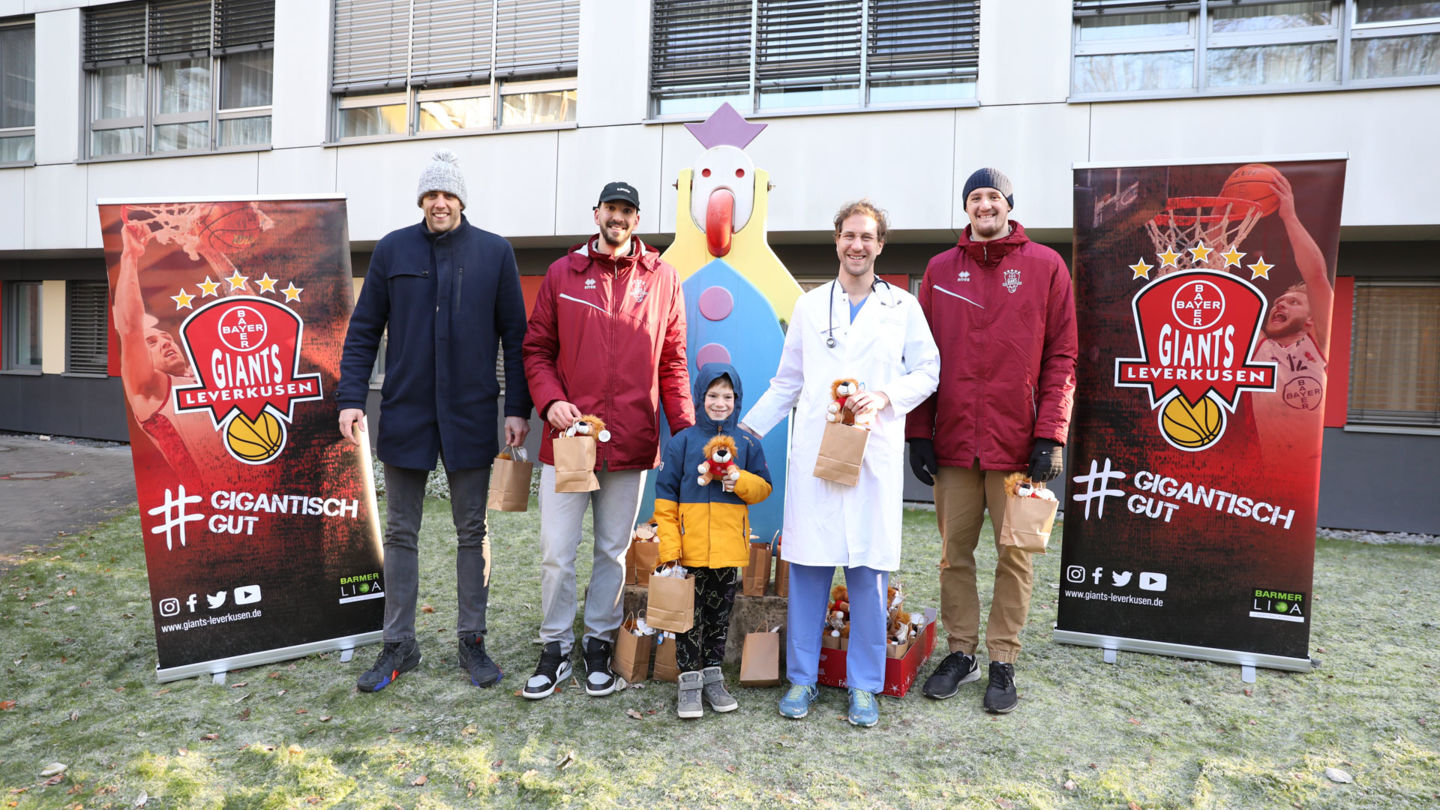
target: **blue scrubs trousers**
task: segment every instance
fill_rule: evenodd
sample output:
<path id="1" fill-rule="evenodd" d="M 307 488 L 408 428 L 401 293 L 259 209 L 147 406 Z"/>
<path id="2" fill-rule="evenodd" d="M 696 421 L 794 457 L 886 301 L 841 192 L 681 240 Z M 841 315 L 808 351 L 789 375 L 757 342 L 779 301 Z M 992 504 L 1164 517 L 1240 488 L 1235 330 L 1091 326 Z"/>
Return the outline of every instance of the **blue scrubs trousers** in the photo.
<path id="1" fill-rule="evenodd" d="M 851 628 L 847 654 L 847 683 L 850 687 L 874 693 L 883 691 L 886 653 L 886 632 L 888 572 L 864 567 L 845 567 L 844 571 L 851 609 Z M 817 683 L 819 655 L 834 571 L 834 566 L 806 566 L 792 563 L 790 567 L 787 639 L 787 679 L 794 685 L 811 685 Z"/>

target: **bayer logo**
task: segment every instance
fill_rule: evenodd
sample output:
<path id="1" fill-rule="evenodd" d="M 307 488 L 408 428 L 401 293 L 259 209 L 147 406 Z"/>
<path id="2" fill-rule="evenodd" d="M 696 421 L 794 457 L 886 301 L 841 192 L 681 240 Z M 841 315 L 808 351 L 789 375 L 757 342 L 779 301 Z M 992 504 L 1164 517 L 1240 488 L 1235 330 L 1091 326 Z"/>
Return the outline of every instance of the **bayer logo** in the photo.
<path id="1" fill-rule="evenodd" d="M 258 348 L 264 344 L 267 331 L 266 321 L 259 311 L 248 305 L 238 305 L 230 308 L 219 317 L 218 324 L 219 337 L 226 347 L 235 351 L 248 352 Z"/>
<path id="2" fill-rule="evenodd" d="M 1215 326 L 1223 317 L 1226 303 L 1224 294 L 1216 284 L 1207 280 L 1197 280 L 1187 282 L 1177 288 L 1172 298 L 1172 312 L 1177 322 L 1183 327 L 1194 330 L 1204 330 Z"/>

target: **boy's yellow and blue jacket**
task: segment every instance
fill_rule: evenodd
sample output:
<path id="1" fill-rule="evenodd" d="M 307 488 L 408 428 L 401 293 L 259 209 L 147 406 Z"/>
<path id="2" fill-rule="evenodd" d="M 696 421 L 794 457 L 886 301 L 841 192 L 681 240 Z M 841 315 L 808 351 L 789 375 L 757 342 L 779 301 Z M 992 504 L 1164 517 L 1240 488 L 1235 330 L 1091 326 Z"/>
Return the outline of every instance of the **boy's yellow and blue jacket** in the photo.
<path id="1" fill-rule="evenodd" d="M 686 567 L 742 567 L 748 564 L 749 523 L 747 506 L 765 500 L 773 488 L 760 441 L 737 427 L 742 405 L 742 387 L 737 371 L 727 363 L 707 363 L 698 370 L 692 386 L 696 409 L 696 424 L 672 437 L 666 447 L 656 485 L 655 516 L 659 532 L 658 561 L 663 562 L 678 560 Z M 698 484 L 698 467 L 704 459 L 704 446 L 711 438 L 722 433 L 734 439 L 737 448 L 735 462 L 741 472 L 733 492 L 725 492 L 718 480 L 704 487 Z M 714 381 L 724 375 L 735 389 L 735 409 L 722 423 L 711 419 L 704 409 L 705 392 Z"/>

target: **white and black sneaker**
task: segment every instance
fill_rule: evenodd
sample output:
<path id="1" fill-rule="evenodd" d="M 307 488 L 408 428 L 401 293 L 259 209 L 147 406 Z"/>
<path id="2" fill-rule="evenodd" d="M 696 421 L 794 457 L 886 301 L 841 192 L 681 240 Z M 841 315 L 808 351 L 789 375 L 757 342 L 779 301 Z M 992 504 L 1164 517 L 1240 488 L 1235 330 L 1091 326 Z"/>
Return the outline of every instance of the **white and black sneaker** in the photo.
<path id="1" fill-rule="evenodd" d="M 923 684 L 922 691 L 926 696 L 937 700 L 946 699 L 955 695 L 962 684 L 973 682 L 979 679 L 980 673 L 974 656 L 957 651 L 949 654 Z"/>
<path id="2" fill-rule="evenodd" d="M 522 689 L 522 696 L 528 699 L 537 700 L 550 696 L 555 690 L 558 684 L 570 676 L 572 669 L 568 656 L 562 653 L 559 642 L 550 642 L 544 646 L 535 673 L 531 676 Z"/>
<path id="3" fill-rule="evenodd" d="M 606 641 L 592 638 L 585 641 L 584 658 L 587 674 L 584 687 L 589 696 L 605 696 L 615 692 L 619 681 L 611 670 L 612 645 Z"/>

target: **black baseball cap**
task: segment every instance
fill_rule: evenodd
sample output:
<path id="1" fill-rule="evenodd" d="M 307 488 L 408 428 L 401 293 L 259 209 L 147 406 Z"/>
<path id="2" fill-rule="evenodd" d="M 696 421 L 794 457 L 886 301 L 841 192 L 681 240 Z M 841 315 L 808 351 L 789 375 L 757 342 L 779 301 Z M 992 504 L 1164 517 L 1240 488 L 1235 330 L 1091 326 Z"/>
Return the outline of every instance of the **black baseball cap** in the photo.
<path id="1" fill-rule="evenodd" d="M 625 201 L 639 210 L 640 205 L 637 191 L 632 185 L 622 181 L 614 181 L 605 185 L 598 199 L 597 206 L 604 203 L 614 201 Z"/>

